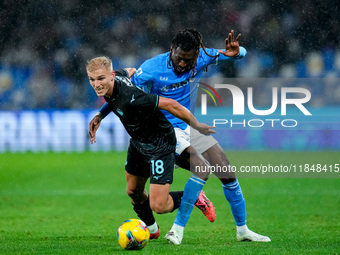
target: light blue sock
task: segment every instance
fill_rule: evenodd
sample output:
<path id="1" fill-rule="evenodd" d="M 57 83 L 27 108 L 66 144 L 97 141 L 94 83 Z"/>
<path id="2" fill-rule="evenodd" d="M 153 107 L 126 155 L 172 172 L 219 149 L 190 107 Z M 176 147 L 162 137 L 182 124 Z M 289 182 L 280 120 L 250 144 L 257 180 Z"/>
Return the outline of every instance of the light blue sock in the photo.
<path id="1" fill-rule="evenodd" d="M 188 221 L 195 203 L 196 202 L 201 191 L 205 183 L 206 182 L 195 175 L 192 175 L 187 182 L 185 186 L 181 204 L 178 210 L 175 221 L 174 223 L 184 228 Z"/>
<path id="2" fill-rule="evenodd" d="M 226 184 L 222 184 L 223 188 L 224 194 L 229 203 L 237 226 L 242 226 L 246 224 L 246 210 L 245 201 L 243 197 L 242 191 L 239 184 L 238 179 L 234 182 Z"/>

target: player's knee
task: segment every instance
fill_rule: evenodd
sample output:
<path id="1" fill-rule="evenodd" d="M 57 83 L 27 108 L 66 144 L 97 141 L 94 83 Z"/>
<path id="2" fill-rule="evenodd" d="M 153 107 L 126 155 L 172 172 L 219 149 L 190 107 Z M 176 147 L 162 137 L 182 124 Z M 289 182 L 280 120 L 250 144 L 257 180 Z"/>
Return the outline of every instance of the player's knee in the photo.
<path id="1" fill-rule="evenodd" d="M 139 201 L 142 197 L 143 194 L 137 189 L 132 188 L 128 187 L 127 187 L 126 191 L 128 196 L 135 202 L 139 202 Z"/>
<path id="2" fill-rule="evenodd" d="M 166 203 L 161 201 L 150 201 L 150 206 L 153 211 L 158 214 L 162 214 L 167 212 Z"/>
<path id="3" fill-rule="evenodd" d="M 202 154 L 203 155 L 205 159 L 207 159 L 211 166 L 212 165 L 217 165 L 215 164 L 222 166 L 229 166 L 230 164 L 230 162 L 224 151 L 220 145 L 218 144 L 213 145 L 215 146 L 210 147 L 207 151 Z"/>

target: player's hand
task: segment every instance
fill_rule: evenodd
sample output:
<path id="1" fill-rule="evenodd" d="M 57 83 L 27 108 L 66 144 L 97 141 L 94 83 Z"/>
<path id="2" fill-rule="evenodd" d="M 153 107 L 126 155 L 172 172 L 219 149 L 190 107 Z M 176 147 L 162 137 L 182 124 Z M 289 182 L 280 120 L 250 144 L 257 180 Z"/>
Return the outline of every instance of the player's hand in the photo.
<path id="1" fill-rule="evenodd" d="M 205 135 L 210 135 L 216 133 L 216 131 L 212 129 L 216 128 L 213 126 L 208 126 L 207 124 L 203 123 L 198 123 L 197 127 L 196 128 L 199 132 Z"/>
<path id="2" fill-rule="evenodd" d="M 226 51 L 218 50 L 219 53 L 229 57 L 234 57 L 238 55 L 239 53 L 239 39 L 241 36 L 241 34 L 238 35 L 235 41 L 234 34 L 234 30 L 230 30 L 232 31 L 227 35 L 229 36 L 225 39 L 226 47 Z"/>
<path id="3" fill-rule="evenodd" d="M 128 78 L 131 78 L 132 76 L 136 71 L 136 69 L 134 68 L 125 68 L 125 69 L 128 73 Z"/>
<path id="4" fill-rule="evenodd" d="M 101 119 L 101 117 L 97 115 L 91 120 L 91 122 L 89 124 L 89 136 L 91 144 L 96 143 L 96 139 L 95 136 L 96 132 L 100 125 Z"/>

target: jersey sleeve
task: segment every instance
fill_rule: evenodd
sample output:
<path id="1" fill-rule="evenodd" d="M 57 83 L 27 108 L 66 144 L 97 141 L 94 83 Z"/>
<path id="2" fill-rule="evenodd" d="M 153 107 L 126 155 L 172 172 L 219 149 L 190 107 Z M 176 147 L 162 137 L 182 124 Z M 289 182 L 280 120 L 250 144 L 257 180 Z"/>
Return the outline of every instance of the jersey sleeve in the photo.
<path id="1" fill-rule="evenodd" d="M 104 119 L 111 111 L 111 109 L 107 102 L 100 108 L 99 112 L 102 119 Z"/>
<path id="2" fill-rule="evenodd" d="M 235 57 L 229 57 L 225 56 L 222 54 L 218 53 L 219 55 L 217 59 L 218 62 L 216 63 L 217 65 L 219 61 L 220 62 L 223 62 L 237 59 L 241 59 L 245 57 L 247 53 L 246 49 L 244 47 L 240 46 L 239 49 L 239 56 Z M 224 50 L 223 48 L 222 50 Z"/>
<path id="3" fill-rule="evenodd" d="M 150 68 L 149 69 L 148 61 L 146 61 L 140 66 L 131 78 L 131 80 L 136 86 L 140 88 L 144 91 L 149 93 L 151 91 L 152 83 L 153 85 L 152 72 Z"/>
<path id="4" fill-rule="evenodd" d="M 153 111 L 156 109 L 157 109 L 159 101 L 159 96 L 155 94 L 147 93 L 146 93 L 140 89 L 138 89 L 136 88 L 131 94 L 129 102 L 130 102 L 130 107 L 133 107 L 137 109 L 143 108 L 147 108 L 151 111 Z"/>
<path id="5" fill-rule="evenodd" d="M 217 64 L 218 50 L 213 48 L 205 48 L 205 52 L 201 47 L 199 56 L 197 60 L 197 67 L 203 69 L 210 65 L 215 64 Z"/>

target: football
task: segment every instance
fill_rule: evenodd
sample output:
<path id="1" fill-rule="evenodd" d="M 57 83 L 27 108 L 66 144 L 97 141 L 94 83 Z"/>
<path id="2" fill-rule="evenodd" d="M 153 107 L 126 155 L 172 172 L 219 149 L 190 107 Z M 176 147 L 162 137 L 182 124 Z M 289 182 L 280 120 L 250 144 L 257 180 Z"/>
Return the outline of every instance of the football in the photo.
<path id="1" fill-rule="evenodd" d="M 117 231 L 117 236 L 119 245 L 123 248 L 127 250 L 138 250 L 142 249 L 146 246 L 149 241 L 150 235 L 149 231 L 146 225 L 143 221 L 136 219 L 130 219 L 125 221 L 119 226 L 119 227 Z"/>

